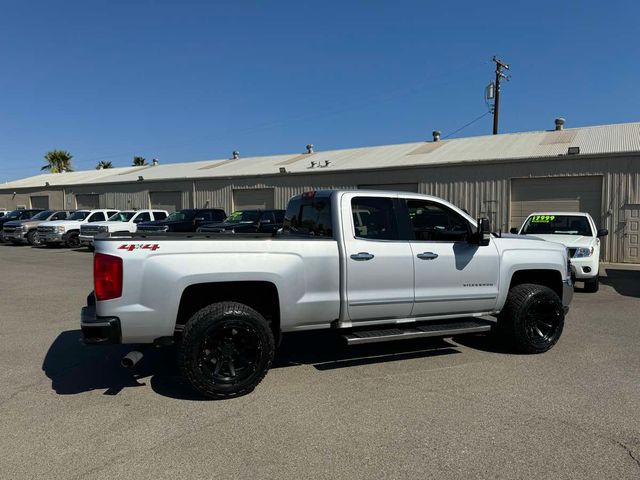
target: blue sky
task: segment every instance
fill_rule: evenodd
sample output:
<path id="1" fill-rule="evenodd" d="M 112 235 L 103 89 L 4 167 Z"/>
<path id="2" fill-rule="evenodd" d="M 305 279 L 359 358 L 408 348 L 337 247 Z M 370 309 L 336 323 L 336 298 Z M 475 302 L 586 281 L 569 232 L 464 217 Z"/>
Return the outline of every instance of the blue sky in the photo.
<path id="1" fill-rule="evenodd" d="M 511 64 L 512 80 L 502 88 L 501 132 L 550 129 L 556 116 L 565 116 L 568 127 L 640 120 L 640 2 L 552 1 L 506 2 L 356 1 L 173 1 L 85 1 L 3 1 L 0 19 L 0 182 L 39 173 L 46 150 L 69 149 L 76 170 L 94 168 L 99 160 L 111 160 L 115 166 L 129 165 L 134 154 L 166 163 L 228 157 L 235 148 L 244 156 L 302 151 L 308 142 L 319 150 L 424 140 L 437 128 L 445 136 L 486 111 L 482 90 L 493 76 L 491 56 L 495 54 Z M 454 136 L 490 134 L 490 115 Z"/>

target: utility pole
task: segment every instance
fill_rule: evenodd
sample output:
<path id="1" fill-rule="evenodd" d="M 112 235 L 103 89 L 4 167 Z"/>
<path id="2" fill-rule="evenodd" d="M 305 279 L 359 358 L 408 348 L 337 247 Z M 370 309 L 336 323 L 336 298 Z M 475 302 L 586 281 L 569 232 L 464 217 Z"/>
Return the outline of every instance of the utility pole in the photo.
<path id="1" fill-rule="evenodd" d="M 491 60 L 496 63 L 495 80 L 495 98 L 493 112 L 493 133 L 494 135 L 498 134 L 499 109 L 500 91 L 500 83 L 502 78 L 508 80 L 509 77 L 503 73 L 503 69 L 509 70 L 509 65 L 505 63 L 498 59 L 494 56 Z"/>

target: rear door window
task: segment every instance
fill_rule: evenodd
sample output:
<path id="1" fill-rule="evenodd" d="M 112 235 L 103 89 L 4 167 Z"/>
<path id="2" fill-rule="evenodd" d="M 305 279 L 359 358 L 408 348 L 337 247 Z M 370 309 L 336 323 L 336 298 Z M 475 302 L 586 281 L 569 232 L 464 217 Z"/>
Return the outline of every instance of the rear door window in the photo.
<path id="1" fill-rule="evenodd" d="M 351 202 L 352 214 L 354 226 L 354 236 L 361 239 L 380 240 L 398 240 L 399 238 L 397 221 L 394 200 L 390 198 L 378 197 L 354 197 Z"/>
<path id="2" fill-rule="evenodd" d="M 104 221 L 106 220 L 105 215 L 103 212 L 96 212 L 89 216 L 90 217 L 86 220 L 89 222 L 95 222 Z"/>
<path id="3" fill-rule="evenodd" d="M 166 218 L 167 216 L 168 215 L 164 212 L 160 211 L 154 211 L 153 214 L 155 220 L 162 220 Z"/>
<path id="4" fill-rule="evenodd" d="M 331 206 L 330 197 L 306 197 L 302 196 L 294 198 L 289 202 L 284 218 L 284 224 L 283 231 L 290 234 L 329 237 L 333 237 Z"/>

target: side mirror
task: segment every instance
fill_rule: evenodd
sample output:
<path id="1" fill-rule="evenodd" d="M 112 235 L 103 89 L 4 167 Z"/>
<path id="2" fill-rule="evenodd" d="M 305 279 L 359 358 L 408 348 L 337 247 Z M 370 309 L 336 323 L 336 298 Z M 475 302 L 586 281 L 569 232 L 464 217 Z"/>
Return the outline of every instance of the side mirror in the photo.
<path id="1" fill-rule="evenodd" d="M 510 229 L 510 233 L 513 234 L 518 234 L 518 229 L 513 227 Z"/>
<path id="2" fill-rule="evenodd" d="M 478 222 L 477 238 L 479 246 L 488 246 L 490 242 L 491 235 L 491 231 L 490 220 L 487 218 L 479 218 L 477 224 Z"/>
<path id="3" fill-rule="evenodd" d="M 597 237 L 603 237 L 608 235 L 608 229 L 598 229 L 597 233 Z"/>

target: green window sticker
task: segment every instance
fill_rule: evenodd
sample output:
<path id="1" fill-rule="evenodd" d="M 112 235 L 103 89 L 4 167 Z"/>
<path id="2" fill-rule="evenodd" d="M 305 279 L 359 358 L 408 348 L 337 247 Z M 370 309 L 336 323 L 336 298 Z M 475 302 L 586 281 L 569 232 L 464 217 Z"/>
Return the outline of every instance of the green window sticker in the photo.
<path id="1" fill-rule="evenodd" d="M 555 215 L 536 215 L 532 217 L 531 222 L 532 223 L 549 223 L 555 219 Z"/>

